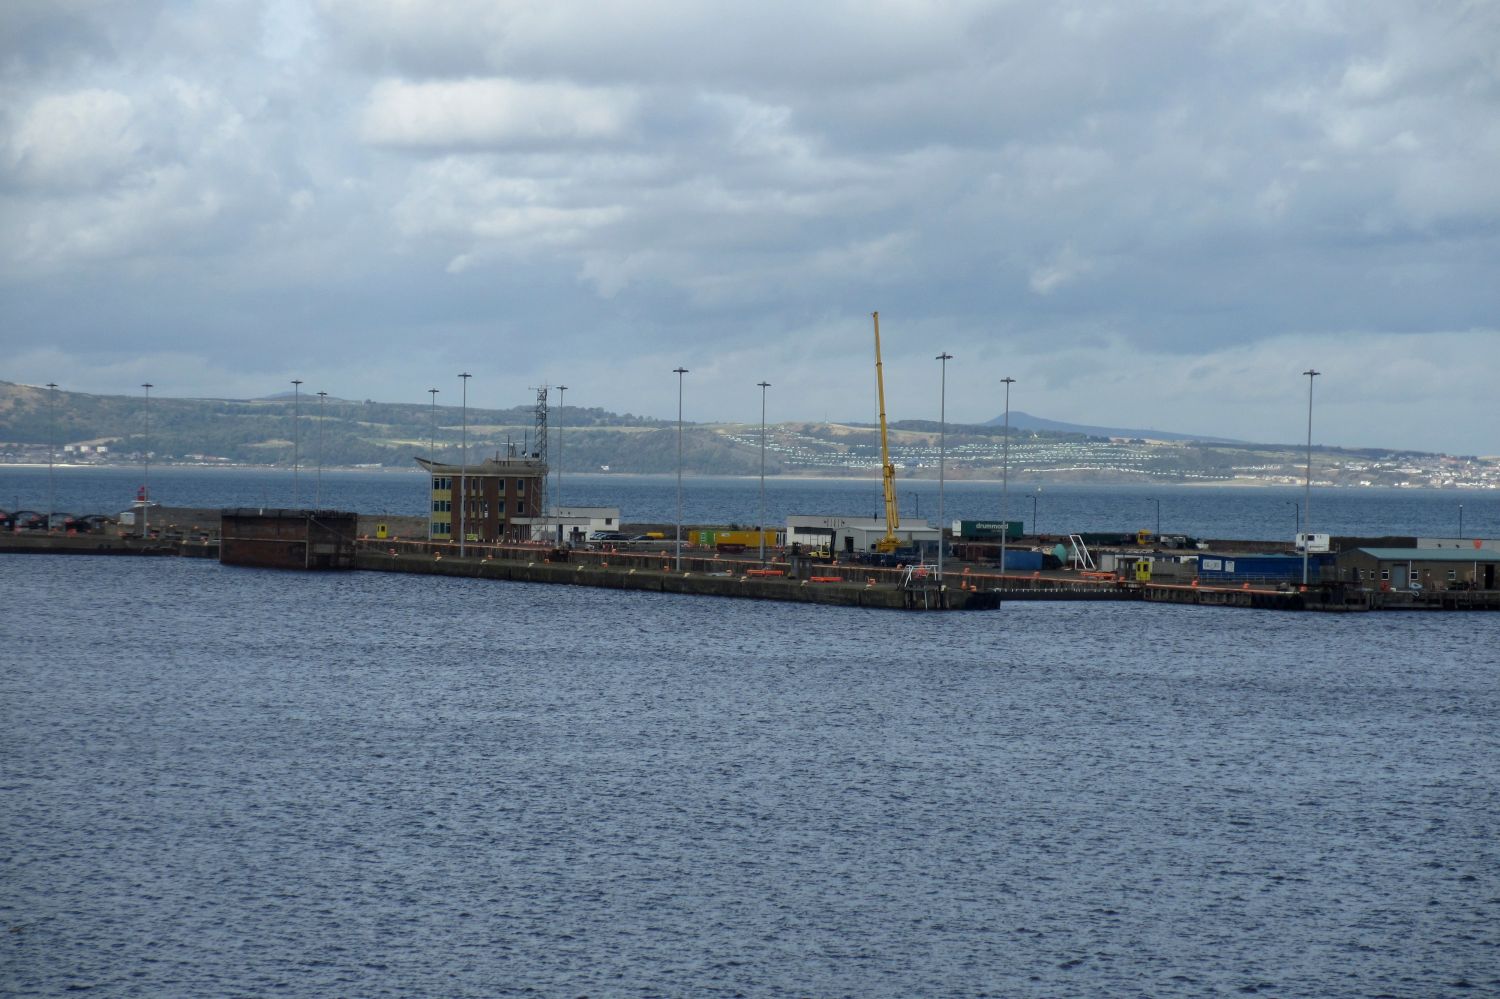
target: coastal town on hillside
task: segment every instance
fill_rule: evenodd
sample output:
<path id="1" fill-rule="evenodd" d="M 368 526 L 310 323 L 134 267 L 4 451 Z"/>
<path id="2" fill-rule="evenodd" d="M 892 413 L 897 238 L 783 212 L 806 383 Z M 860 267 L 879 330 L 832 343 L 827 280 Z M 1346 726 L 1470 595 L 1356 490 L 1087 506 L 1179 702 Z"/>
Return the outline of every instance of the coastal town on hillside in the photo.
<path id="1" fill-rule="evenodd" d="M 1016 481 L 1172 482 L 1249 486 L 1303 485 L 1307 454 L 1291 446 L 1231 445 L 1124 438 L 1051 439 L 1042 435 L 1017 435 L 1008 449 L 1009 476 Z M 1318 446 L 1314 450 L 1312 485 L 1320 486 L 1431 489 L 1500 489 L 1500 461 L 1480 457 L 1410 452 L 1349 451 Z M 768 469 L 780 475 L 835 476 L 879 474 L 880 448 L 871 428 L 845 425 L 801 424 L 768 428 L 766 443 Z M 95 466 L 133 465 L 148 459 L 154 464 L 184 466 L 275 466 L 284 461 L 255 462 L 197 451 L 140 450 L 126 438 L 60 443 L 53 450 L 45 443 L 0 441 L 0 465 L 7 464 Z M 956 426 L 945 435 L 946 474 L 953 479 L 999 477 L 1008 460 L 1002 436 L 973 436 Z M 935 432 L 893 432 L 890 457 L 903 475 L 915 478 L 936 477 L 940 448 Z M 737 451 L 759 455 L 759 426 L 692 427 L 691 433 L 717 440 Z M 596 463 L 575 443 L 578 460 L 568 471 L 627 473 L 643 471 L 617 461 Z M 700 459 L 685 466 L 692 474 L 733 474 L 740 470 Z M 327 465 L 360 468 L 404 467 L 406 463 L 330 461 Z M 477 461 L 484 445 L 477 437 L 471 444 Z M 310 448 L 300 456 L 304 463 L 314 459 Z"/>

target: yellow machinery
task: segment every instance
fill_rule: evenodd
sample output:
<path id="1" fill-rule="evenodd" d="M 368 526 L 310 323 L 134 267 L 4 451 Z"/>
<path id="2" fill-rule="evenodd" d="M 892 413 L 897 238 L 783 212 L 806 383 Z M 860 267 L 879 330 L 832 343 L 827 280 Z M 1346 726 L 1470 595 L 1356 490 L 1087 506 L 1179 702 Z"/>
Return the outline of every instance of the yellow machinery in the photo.
<path id="1" fill-rule="evenodd" d="M 879 410 L 879 417 L 886 530 L 884 537 L 875 544 L 875 550 L 884 553 L 893 552 L 901 545 L 895 531 L 900 527 L 897 498 L 895 488 L 895 470 L 889 455 L 883 385 L 883 371 L 881 357 L 878 311 L 871 314 L 874 322 L 875 356 Z"/>

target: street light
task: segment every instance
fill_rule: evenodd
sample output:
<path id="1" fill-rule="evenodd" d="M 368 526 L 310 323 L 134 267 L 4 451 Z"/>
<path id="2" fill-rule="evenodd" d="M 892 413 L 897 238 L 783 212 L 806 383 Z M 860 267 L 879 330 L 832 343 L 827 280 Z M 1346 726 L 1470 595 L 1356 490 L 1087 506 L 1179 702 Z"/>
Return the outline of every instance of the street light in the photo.
<path id="1" fill-rule="evenodd" d="M 938 563 L 937 574 L 940 590 L 942 585 L 944 558 L 945 496 L 945 433 L 946 427 L 945 404 L 946 380 L 946 362 L 954 357 L 950 353 L 944 352 L 935 357 L 941 364 L 940 389 L 940 418 L 939 513 Z"/>
<path id="2" fill-rule="evenodd" d="M 141 490 L 142 508 L 142 527 L 141 534 L 143 538 L 149 537 L 149 471 L 150 437 L 149 412 L 150 389 L 155 386 L 151 383 L 143 383 L 142 386 L 145 391 L 144 421 L 145 425 L 143 452 L 143 484 Z"/>
<path id="3" fill-rule="evenodd" d="M 766 391 L 771 384 L 763 380 L 758 385 L 762 390 L 761 446 L 760 451 L 760 496 L 759 535 L 759 556 L 761 564 L 765 564 L 765 539 L 764 535 L 765 513 L 765 463 L 766 441 Z"/>
<path id="4" fill-rule="evenodd" d="M 321 476 L 324 453 L 323 449 L 324 437 L 324 401 L 328 393 L 320 390 L 317 394 L 319 398 L 318 427 L 318 463 L 316 479 L 315 506 L 321 510 Z"/>
<path id="5" fill-rule="evenodd" d="M 1159 498 L 1151 497 L 1152 501 L 1156 504 L 1156 533 L 1155 535 L 1158 545 L 1161 539 L 1161 504 Z"/>
<path id="6" fill-rule="evenodd" d="M 559 544 L 561 544 L 563 527 L 561 520 L 563 468 L 563 428 L 565 396 L 568 386 L 559 384 L 558 431 L 558 453 L 556 483 L 557 481 L 556 493 L 553 505 L 559 516 L 558 526 Z"/>
<path id="7" fill-rule="evenodd" d="M 675 554 L 676 569 L 680 572 L 682 567 L 682 553 L 681 555 L 683 509 L 682 492 L 683 430 L 683 377 L 689 370 L 682 367 L 672 370 L 679 375 L 678 439 L 677 488 L 677 508 Z"/>
<path id="8" fill-rule="evenodd" d="M 435 388 L 429 388 L 430 400 L 429 461 L 435 461 L 436 396 L 440 390 Z M 429 542 L 433 541 L 434 521 L 429 511 L 427 533 Z"/>
<path id="9" fill-rule="evenodd" d="M 1314 379 L 1322 373 L 1309 369 L 1302 373 L 1309 378 L 1308 424 L 1307 447 L 1307 468 L 1306 472 L 1304 506 L 1306 521 L 1304 525 L 1302 541 L 1303 553 L 1303 577 L 1302 582 L 1305 587 L 1308 583 L 1308 569 L 1310 542 L 1308 531 L 1310 524 L 1310 486 L 1312 455 L 1312 412 Z"/>
<path id="10" fill-rule="evenodd" d="M 1459 503 L 1458 506 L 1458 539 L 1463 540 L 1463 504 Z"/>
<path id="11" fill-rule="evenodd" d="M 1299 501 L 1287 501 L 1289 504 L 1294 506 L 1294 541 L 1300 535 L 1302 530 L 1301 517 L 1301 509 Z"/>
<path id="12" fill-rule="evenodd" d="M 1040 488 L 1036 492 L 1030 496 L 1033 508 L 1033 516 L 1032 521 L 1033 535 L 1040 539 L 1040 534 L 1037 513 L 1037 501 Z"/>
<path id="13" fill-rule="evenodd" d="M 1001 380 L 1005 387 L 1005 407 L 1003 447 L 1001 524 L 1002 528 L 1001 551 L 1001 571 L 1002 579 L 1007 567 L 1006 562 L 1008 535 L 1008 458 L 1010 431 L 1009 420 L 1009 401 L 1010 387 L 1016 380 L 1007 376 Z M 1035 523 L 1035 500 L 1033 496 L 1033 526 Z"/>
<path id="14" fill-rule="evenodd" d="M 291 381 L 294 386 L 294 463 L 293 467 L 294 477 L 294 508 L 300 504 L 300 485 L 299 480 L 300 446 L 299 428 L 300 420 L 300 386 L 303 382 L 299 379 L 295 379 Z"/>
<path id="15" fill-rule="evenodd" d="M 47 522 L 47 527 L 49 534 L 52 529 L 56 505 L 55 498 L 54 461 L 56 444 L 55 400 L 57 383 L 49 383 L 45 386 L 49 389 L 48 405 L 49 411 L 49 455 L 48 472 L 49 494 L 49 508 Z"/>
<path id="16" fill-rule="evenodd" d="M 466 372 L 458 375 L 462 380 L 462 408 L 461 467 L 459 479 L 460 495 L 458 508 L 459 516 L 459 552 L 461 558 L 466 553 L 465 508 L 467 500 L 466 489 L 467 441 L 466 407 L 467 381 L 472 375 Z"/>

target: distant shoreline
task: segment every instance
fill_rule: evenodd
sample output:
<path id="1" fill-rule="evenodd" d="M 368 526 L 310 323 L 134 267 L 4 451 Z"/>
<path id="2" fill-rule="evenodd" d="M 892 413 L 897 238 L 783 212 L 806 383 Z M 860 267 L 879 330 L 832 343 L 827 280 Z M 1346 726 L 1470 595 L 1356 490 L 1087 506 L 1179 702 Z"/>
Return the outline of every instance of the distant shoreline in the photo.
<path id="1" fill-rule="evenodd" d="M 1162 487 L 1204 489 L 1304 489 L 1301 483 L 1270 482 L 1241 478 L 1226 480 L 1163 480 L 1157 481 L 1071 478 L 1063 479 L 1014 478 L 1010 480 L 1013 492 L 1022 495 L 1034 488 L 1083 487 L 1092 488 L 1141 488 Z M 1442 487 L 1423 485 L 1414 486 L 1313 483 L 1319 489 L 1481 493 L 1496 492 L 1500 487 L 1461 485 Z M 171 463 L 152 463 L 152 470 L 188 470 L 212 473 L 258 471 L 291 474 L 291 467 L 276 465 Z M 768 481 L 811 481 L 880 483 L 879 475 L 873 469 L 867 474 L 825 475 L 781 472 L 766 475 Z M 424 474 L 418 467 L 326 465 L 321 470 L 326 473 L 420 476 Z M 56 462 L 50 466 L 55 471 L 104 470 L 120 472 L 141 469 L 138 463 L 78 463 Z M 611 472 L 566 470 L 564 478 L 584 476 L 600 479 L 617 478 L 673 478 L 675 473 Z M 684 470 L 684 478 L 700 480 L 714 479 L 759 482 L 759 476 L 727 473 L 701 473 Z M 965 476 L 948 478 L 951 485 L 978 484 L 1001 488 L 1003 480 L 999 478 Z M 49 466 L 45 462 L 0 463 L 0 475 L 5 469 L 46 470 Z M 936 475 L 898 478 L 896 483 L 936 484 Z M 300 466 L 299 475 L 317 474 L 317 466 Z"/>

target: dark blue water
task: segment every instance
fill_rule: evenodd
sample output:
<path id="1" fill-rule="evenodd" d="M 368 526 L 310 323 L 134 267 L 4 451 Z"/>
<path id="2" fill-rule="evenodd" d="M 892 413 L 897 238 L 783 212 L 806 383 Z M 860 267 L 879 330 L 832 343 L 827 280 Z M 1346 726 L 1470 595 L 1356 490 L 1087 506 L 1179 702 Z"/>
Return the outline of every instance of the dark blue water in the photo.
<path id="1" fill-rule="evenodd" d="M 1015 486 L 1009 491 L 1009 516 L 1049 533 L 1156 530 L 1159 499 L 1161 528 L 1166 533 L 1211 538 L 1292 539 L 1303 502 L 1302 489 L 1150 486 Z M 1336 535 L 1458 537 L 1461 505 L 1464 537 L 1500 537 L 1500 492 L 1325 488 L 1312 490 L 1312 530 Z M 293 478 L 287 470 L 166 468 L 151 470 L 152 496 L 165 505 L 193 507 L 290 506 L 293 500 Z M 619 507 L 627 523 L 672 523 L 676 517 L 676 477 L 582 474 L 565 476 L 562 497 L 565 504 Z M 772 479 L 766 481 L 766 522 L 783 524 L 789 515 L 882 516 L 883 501 L 878 480 Z M 324 472 L 321 493 L 323 505 L 369 513 L 421 515 L 426 507 L 426 478 L 416 472 Z M 760 499 L 757 479 L 690 476 L 683 481 L 684 522 L 702 525 L 754 524 L 759 521 Z M 72 468 L 57 470 L 53 483 L 59 510 L 78 514 L 126 509 L 142 479 L 139 468 Z M 999 518 L 1002 493 L 997 483 L 950 482 L 943 489 L 944 520 Z M 0 507 L 43 510 L 49 506 L 47 469 L 0 466 Z M 898 482 L 902 518 L 938 522 L 939 483 L 927 480 Z M 316 496 L 313 473 L 303 470 L 297 492 L 305 506 Z"/>
<path id="2" fill-rule="evenodd" d="M 8 995 L 563 996 L 1099 996 L 1430 996 L 1500 992 L 1500 736 L 1500 617 L 1489 615 L 1310 615 L 1121 604 L 1009 604 L 1000 612 L 930 616 L 450 579 L 241 571 L 194 560 L 0 556 L 0 779 L 0 992 Z"/>

